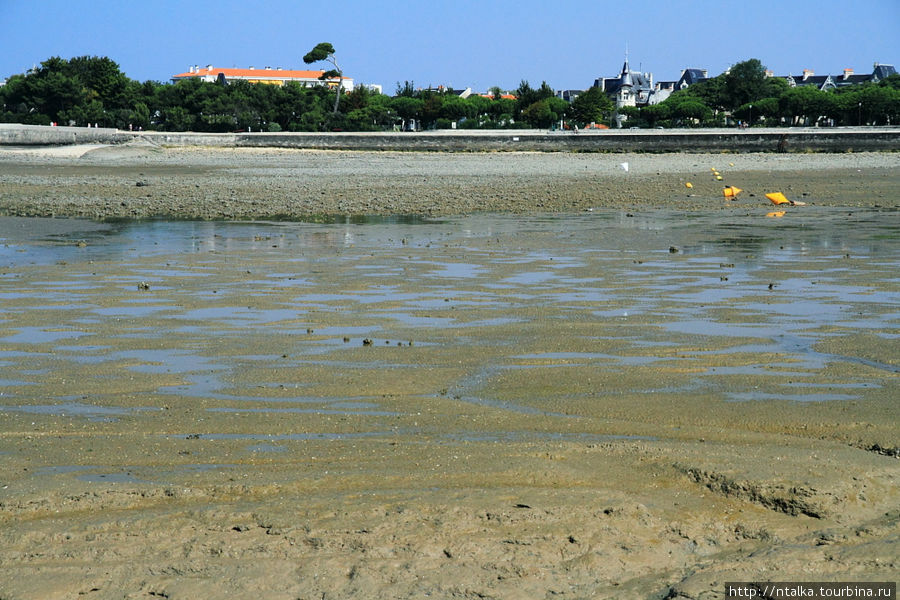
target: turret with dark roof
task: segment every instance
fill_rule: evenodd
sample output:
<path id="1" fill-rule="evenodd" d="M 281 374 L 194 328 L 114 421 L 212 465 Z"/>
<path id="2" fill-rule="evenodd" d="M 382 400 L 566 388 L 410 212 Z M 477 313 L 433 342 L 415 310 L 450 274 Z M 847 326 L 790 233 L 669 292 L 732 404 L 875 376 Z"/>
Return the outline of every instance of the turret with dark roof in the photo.
<path id="1" fill-rule="evenodd" d="M 873 83 L 876 83 L 893 75 L 897 74 L 897 71 L 893 65 L 875 63 L 872 78 Z"/>

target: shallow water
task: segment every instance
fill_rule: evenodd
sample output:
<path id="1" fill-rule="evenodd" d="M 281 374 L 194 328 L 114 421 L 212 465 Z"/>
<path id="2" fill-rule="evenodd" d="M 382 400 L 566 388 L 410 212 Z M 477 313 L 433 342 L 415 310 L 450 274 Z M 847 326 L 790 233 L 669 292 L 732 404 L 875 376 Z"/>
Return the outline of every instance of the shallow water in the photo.
<path id="1" fill-rule="evenodd" d="M 237 419 L 265 415 L 273 418 L 340 417 L 380 426 L 427 408 L 447 416 L 476 408 L 527 418 L 537 415 L 567 422 L 591 415 L 593 398 L 655 395 L 686 402 L 697 393 L 724 401 L 847 402 L 882 389 L 899 368 L 891 344 L 900 333 L 900 216 L 895 212 L 804 207 L 774 220 L 763 212 L 691 214 L 655 211 L 632 215 L 616 211 L 536 216 L 483 215 L 430 221 L 416 218 L 349 219 L 323 223 L 154 221 L 101 224 L 71 221 L 45 235 L 42 219 L 0 219 L 0 413 L 112 422 L 124 419 L 150 421 L 170 406 L 197 406 L 212 421 L 218 414 Z M 456 425 L 452 432 L 431 431 L 457 440 L 503 438 L 509 433 Z M 254 424 L 242 439 L 273 442 L 277 426 Z M 303 431 L 278 435 L 317 436 L 331 435 L 320 419 Z M 227 436 L 232 425 L 209 425 L 205 434 Z M 588 383 L 611 373 L 618 376 L 601 388 Z"/>

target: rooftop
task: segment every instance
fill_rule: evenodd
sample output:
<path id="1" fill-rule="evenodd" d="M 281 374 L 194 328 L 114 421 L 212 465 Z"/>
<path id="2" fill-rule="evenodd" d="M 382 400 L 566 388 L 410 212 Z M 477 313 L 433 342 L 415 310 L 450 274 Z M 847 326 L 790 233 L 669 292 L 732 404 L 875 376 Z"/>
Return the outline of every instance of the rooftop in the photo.
<path id="1" fill-rule="evenodd" d="M 321 70 L 296 70 L 266 67 L 259 69 L 253 67 L 245 68 L 220 68 L 209 65 L 203 67 L 191 67 L 189 71 L 177 74 L 171 77 L 175 79 L 209 76 L 217 76 L 220 72 L 227 78 L 256 79 L 317 79 L 325 72 Z"/>

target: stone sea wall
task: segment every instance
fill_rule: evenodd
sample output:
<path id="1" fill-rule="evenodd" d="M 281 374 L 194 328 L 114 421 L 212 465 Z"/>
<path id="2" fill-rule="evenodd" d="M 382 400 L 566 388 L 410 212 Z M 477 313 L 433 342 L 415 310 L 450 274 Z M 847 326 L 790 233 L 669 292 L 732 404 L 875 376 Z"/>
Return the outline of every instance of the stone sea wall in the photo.
<path id="1" fill-rule="evenodd" d="M 330 150 L 449 151 L 456 152 L 501 151 L 628 152 L 851 152 L 900 150 L 900 127 L 723 129 L 671 130 L 605 130 L 579 133 L 536 130 L 400 132 L 265 133 L 261 132 L 223 133 L 165 132 L 132 132 L 107 128 L 49 127 L 0 123 L 0 145 L 119 144 L 142 140 L 148 143 L 164 146 L 265 147 Z"/>

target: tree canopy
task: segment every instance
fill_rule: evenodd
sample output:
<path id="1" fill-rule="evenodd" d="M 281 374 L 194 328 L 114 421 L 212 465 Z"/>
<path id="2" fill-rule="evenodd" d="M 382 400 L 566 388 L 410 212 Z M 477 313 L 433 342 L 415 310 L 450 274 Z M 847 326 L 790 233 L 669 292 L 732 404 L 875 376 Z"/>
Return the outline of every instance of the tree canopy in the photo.
<path id="1" fill-rule="evenodd" d="M 329 42 L 323 42 L 316 45 L 311 51 L 304 55 L 303 59 L 306 64 L 323 61 L 331 63 L 335 68 L 324 72 L 318 79 L 325 81 L 336 78 L 338 82 L 333 113 L 337 115 L 341 96 L 342 81 L 343 73 L 336 60 L 334 47 Z"/>
<path id="2" fill-rule="evenodd" d="M 900 122 L 900 75 L 893 75 L 877 83 L 866 83 L 825 90 L 809 85 L 792 86 L 783 78 L 767 76 L 765 68 L 757 58 L 735 64 L 724 73 L 673 93 L 662 103 L 642 108 L 631 115 L 639 125 L 660 123 L 670 126 L 710 126 L 725 125 L 726 115 L 752 125 L 883 125 Z"/>
<path id="3" fill-rule="evenodd" d="M 614 109 L 614 104 L 610 98 L 597 87 L 592 87 L 583 93 L 578 95 L 573 101 L 571 107 L 571 117 L 582 126 L 592 123 L 602 123 Z"/>
<path id="4" fill-rule="evenodd" d="M 486 95 L 458 93 L 448 89 L 420 89 L 411 81 L 399 82 L 393 97 L 358 87 L 350 91 L 322 86 L 304 87 L 298 84 L 262 85 L 236 80 L 224 84 L 189 78 L 176 83 L 140 82 L 129 79 L 115 62 L 105 57 L 80 56 L 68 60 L 53 56 L 28 73 L 12 76 L 0 89 L 0 121 L 44 125 L 54 123 L 174 131 L 325 131 L 335 129 L 365 131 L 422 128 L 548 128 L 564 122 L 566 126 L 583 126 L 590 123 L 609 123 L 615 111 L 611 99 L 597 87 L 582 92 L 571 104 L 559 98 L 546 81 L 536 88 L 524 80 L 510 94 L 495 86 Z M 698 127 L 724 125 L 727 117 L 758 125 L 882 125 L 900 123 L 900 76 L 894 75 L 881 81 L 824 91 L 811 86 L 790 87 L 785 79 L 767 77 L 763 66 L 756 58 L 736 64 L 726 72 L 671 94 L 664 102 L 640 108 L 619 109 L 632 126 Z M 329 61 L 336 67 L 327 78 L 341 77 L 331 44 L 322 42 L 303 57 L 307 62 Z"/>

